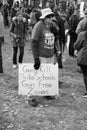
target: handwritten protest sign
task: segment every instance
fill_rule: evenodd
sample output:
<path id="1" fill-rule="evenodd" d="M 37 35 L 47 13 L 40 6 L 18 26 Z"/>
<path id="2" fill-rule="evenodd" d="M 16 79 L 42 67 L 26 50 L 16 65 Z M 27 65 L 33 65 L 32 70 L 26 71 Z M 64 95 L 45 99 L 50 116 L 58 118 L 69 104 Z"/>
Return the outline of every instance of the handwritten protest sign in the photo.
<path id="1" fill-rule="evenodd" d="M 19 67 L 19 87 L 18 94 L 21 95 L 26 95 L 30 96 L 35 95 L 41 96 L 48 95 L 57 95 L 59 94 L 58 83 L 58 65 L 56 64 L 57 65 L 49 64 L 42 64 L 39 70 L 35 70 L 32 63 L 26 63 L 24 64 L 20 64 Z"/>

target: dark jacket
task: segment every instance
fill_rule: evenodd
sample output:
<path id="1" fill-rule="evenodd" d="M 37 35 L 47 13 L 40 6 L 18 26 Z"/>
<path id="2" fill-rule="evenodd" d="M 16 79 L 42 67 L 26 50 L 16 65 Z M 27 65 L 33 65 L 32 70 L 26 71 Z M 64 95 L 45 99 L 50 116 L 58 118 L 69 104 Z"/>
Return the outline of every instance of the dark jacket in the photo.
<path id="1" fill-rule="evenodd" d="M 87 65 L 87 38 L 85 37 L 85 33 L 87 33 L 86 31 L 82 32 L 78 35 L 76 42 L 74 44 L 75 51 L 76 49 L 78 51 L 77 62 L 78 65 Z"/>
<path id="2" fill-rule="evenodd" d="M 17 20 L 16 23 L 12 22 L 12 24 L 11 24 L 9 32 L 15 33 L 14 34 L 18 37 L 16 38 L 13 37 L 13 46 L 24 46 L 26 34 L 26 24 L 22 22 L 22 21 L 18 24 Z"/>
<path id="3" fill-rule="evenodd" d="M 63 41 L 64 43 L 65 41 L 65 27 L 63 19 L 62 20 L 61 15 L 60 17 L 58 13 L 55 13 L 55 18 L 57 19 L 57 23 L 59 28 L 59 39 Z"/>
<path id="4" fill-rule="evenodd" d="M 75 33 L 75 31 L 80 20 L 79 16 L 75 14 L 74 14 L 70 17 L 69 21 L 69 25 L 70 29 L 69 30 L 70 34 L 73 33 Z"/>

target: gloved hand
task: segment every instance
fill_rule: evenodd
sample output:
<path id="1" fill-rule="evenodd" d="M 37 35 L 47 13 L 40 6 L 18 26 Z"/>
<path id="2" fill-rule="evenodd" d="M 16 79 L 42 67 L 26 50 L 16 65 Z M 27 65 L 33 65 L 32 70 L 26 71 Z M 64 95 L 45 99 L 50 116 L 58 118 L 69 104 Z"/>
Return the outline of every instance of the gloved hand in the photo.
<path id="1" fill-rule="evenodd" d="M 40 65 L 40 59 L 38 58 L 36 58 L 34 62 L 34 69 L 37 70 L 39 69 Z"/>

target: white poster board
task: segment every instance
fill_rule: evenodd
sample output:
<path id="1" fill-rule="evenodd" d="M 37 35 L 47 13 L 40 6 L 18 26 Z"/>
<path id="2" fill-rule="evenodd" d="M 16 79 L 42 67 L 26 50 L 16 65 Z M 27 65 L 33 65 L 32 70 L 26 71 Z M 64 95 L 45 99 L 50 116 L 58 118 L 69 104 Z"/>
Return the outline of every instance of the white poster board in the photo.
<path id="1" fill-rule="evenodd" d="M 57 95 L 59 94 L 58 83 L 58 64 L 55 65 L 51 64 L 41 64 L 41 66 L 39 70 L 35 70 L 33 66 L 33 63 L 23 63 L 25 64 L 20 64 L 19 67 L 19 85 L 18 90 L 19 88 L 18 93 L 20 95 L 25 95 L 30 96 L 34 95 L 37 96 L 52 95 Z"/>

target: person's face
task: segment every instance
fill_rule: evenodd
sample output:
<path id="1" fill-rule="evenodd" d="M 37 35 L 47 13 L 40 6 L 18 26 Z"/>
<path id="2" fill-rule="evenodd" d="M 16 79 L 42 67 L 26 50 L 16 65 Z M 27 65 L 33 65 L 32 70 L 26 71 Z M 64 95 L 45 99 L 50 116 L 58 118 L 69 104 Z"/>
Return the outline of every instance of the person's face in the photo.
<path id="1" fill-rule="evenodd" d="M 47 15 L 46 18 L 45 18 L 47 23 L 51 23 L 54 15 L 50 14 L 52 15 Z"/>
<path id="2" fill-rule="evenodd" d="M 23 18 L 22 15 L 19 15 L 17 18 L 17 19 L 19 22 L 22 21 Z"/>

